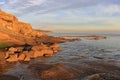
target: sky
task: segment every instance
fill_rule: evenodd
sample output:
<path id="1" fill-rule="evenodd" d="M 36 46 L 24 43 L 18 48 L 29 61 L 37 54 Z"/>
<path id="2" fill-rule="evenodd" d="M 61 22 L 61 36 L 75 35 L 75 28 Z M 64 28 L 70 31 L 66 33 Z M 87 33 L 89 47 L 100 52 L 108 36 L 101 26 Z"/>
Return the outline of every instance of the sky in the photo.
<path id="1" fill-rule="evenodd" d="M 18 20 L 29 23 L 34 27 L 32 28 L 39 29 L 48 30 L 56 32 L 99 32 L 120 32 L 120 0 L 0 0 L 0 9 L 1 9 L 14 15 L 20 19 Z"/>

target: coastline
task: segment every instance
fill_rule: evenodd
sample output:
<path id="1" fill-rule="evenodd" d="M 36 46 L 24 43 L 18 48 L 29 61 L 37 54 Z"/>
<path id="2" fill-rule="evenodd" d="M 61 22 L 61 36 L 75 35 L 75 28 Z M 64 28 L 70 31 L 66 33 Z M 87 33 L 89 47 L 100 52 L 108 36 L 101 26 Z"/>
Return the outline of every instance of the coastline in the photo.
<path id="1" fill-rule="evenodd" d="M 0 80 L 7 80 L 8 78 L 11 80 L 62 80 L 111 80 L 119 80 L 120 78 L 120 67 L 120 61 L 109 59 L 105 59 L 101 57 L 95 55 L 101 55 L 106 57 L 106 54 L 103 53 L 107 53 L 109 56 L 111 51 L 107 51 L 103 49 L 105 48 L 100 49 L 96 47 L 94 49 L 93 46 L 94 44 L 92 43 L 92 46 L 91 46 L 84 44 L 81 45 L 81 43 L 87 40 L 93 42 L 108 39 L 107 38 L 106 36 L 61 36 L 57 37 L 45 35 L 44 32 L 34 30 L 31 25 L 27 23 L 21 22 L 14 16 L 8 13 L 6 13 L 0 10 L 0 21 L 0 48 L 1 46 L 0 53 Z M 81 39 L 84 38 L 83 40 Z M 78 51 L 76 52 L 73 51 Z M 88 55 L 93 55 L 91 56 Z"/>

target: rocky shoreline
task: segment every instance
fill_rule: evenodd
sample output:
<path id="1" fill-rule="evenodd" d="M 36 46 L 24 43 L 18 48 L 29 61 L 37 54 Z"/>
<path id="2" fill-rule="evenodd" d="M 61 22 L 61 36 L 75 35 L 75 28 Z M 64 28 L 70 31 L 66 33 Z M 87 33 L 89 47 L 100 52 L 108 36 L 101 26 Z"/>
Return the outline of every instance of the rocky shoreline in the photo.
<path id="1" fill-rule="evenodd" d="M 18 45 L 10 46 L 6 48 L 4 49 L 6 50 L 1 51 L 0 57 L 1 56 L 3 57 L 0 59 L 4 59 L 8 62 L 12 62 L 23 61 L 30 61 L 30 59 L 31 59 L 43 56 L 53 56 L 53 55 L 61 50 L 59 46 L 59 43 L 68 42 L 75 41 L 79 41 L 84 37 L 79 37 L 79 38 L 75 36 L 67 37 L 68 36 L 64 37 L 55 37 L 57 38 L 50 36 L 52 37 L 48 36 L 44 36 L 44 37 L 38 39 L 39 43 L 34 45 L 27 44 L 27 43 L 23 45 Z M 85 39 L 92 40 L 97 40 L 106 39 L 106 37 L 100 36 L 84 36 Z M 36 40 L 37 42 L 37 39 Z M 47 41 L 48 40 L 50 41 Z"/>
<path id="2" fill-rule="evenodd" d="M 47 80 L 120 80 L 120 63 L 116 61 L 104 60 L 97 57 L 97 59 L 93 57 L 94 58 L 91 58 L 83 56 L 79 56 L 76 58 L 69 59 L 69 60 L 67 63 L 66 61 L 60 62 L 59 63 L 55 61 L 53 62 L 49 62 L 43 63 L 37 62 L 35 64 L 33 60 L 37 60 L 37 58 L 52 56 L 61 51 L 61 49 L 59 45 L 61 43 L 74 41 L 78 41 L 82 40 L 82 38 L 89 40 L 99 40 L 106 39 L 106 37 L 102 36 L 66 36 L 58 37 L 48 36 L 41 32 L 36 30 L 32 29 L 31 25 L 26 23 L 21 22 L 20 23 L 16 17 L 8 13 L 6 13 L 0 10 L 0 43 L 4 43 L 8 45 L 1 45 L 2 48 L 0 50 L 0 80 Z M 65 56 L 68 57 L 70 56 Z"/>
<path id="3" fill-rule="evenodd" d="M 34 58 L 42 56 L 51 56 L 59 51 L 60 51 L 59 43 L 65 42 L 68 40 L 61 38 L 57 37 L 47 36 L 44 32 L 40 31 L 34 30 L 31 25 L 27 23 L 21 22 L 14 16 L 11 14 L 4 12 L 1 10 L 0 11 L 0 37 L 1 35 L 0 40 L 0 47 L 1 45 L 0 54 L 0 58 L 1 56 L 0 60 L 4 60 L 8 62 L 25 61 L 30 61 L 31 58 Z"/>

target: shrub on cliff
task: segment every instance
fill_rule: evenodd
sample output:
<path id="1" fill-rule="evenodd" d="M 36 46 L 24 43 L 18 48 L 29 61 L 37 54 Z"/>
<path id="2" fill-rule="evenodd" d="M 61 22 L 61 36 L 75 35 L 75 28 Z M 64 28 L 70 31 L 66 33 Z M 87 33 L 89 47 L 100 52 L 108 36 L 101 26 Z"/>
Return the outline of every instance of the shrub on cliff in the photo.
<path id="1" fill-rule="evenodd" d="M 0 49 L 3 49 L 9 46 L 8 44 L 4 43 L 0 43 Z"/>

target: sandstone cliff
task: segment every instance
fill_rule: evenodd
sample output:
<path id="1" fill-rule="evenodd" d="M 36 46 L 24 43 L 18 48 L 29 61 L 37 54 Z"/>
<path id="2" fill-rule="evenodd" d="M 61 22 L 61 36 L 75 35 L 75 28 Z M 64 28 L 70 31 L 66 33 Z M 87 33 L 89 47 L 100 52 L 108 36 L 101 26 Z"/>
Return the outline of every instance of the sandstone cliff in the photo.
<path id="1" fill-rule="evenodd" d="M 31 25 L 27 23 L 21 22 L 14 16 L 11 14 L 4 12 L 1 10 L 0 11 L 0 34 L 1 38 L 0 36 L 0 42 L 2 42 L 15 43 L 15 42 L 20 44 L 27 43 L 25 42 L 30 43 L 34 43 L 34 42 L 33 38 L 43 36 L 41 35 L 45 35 L 41 32 L 39 32 L 32 29 Z"/>

